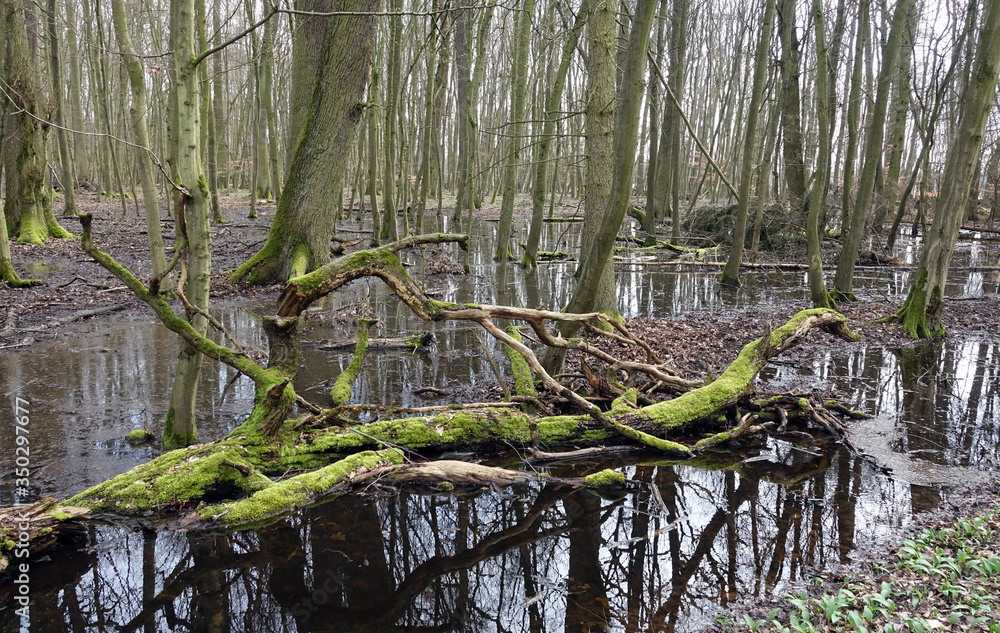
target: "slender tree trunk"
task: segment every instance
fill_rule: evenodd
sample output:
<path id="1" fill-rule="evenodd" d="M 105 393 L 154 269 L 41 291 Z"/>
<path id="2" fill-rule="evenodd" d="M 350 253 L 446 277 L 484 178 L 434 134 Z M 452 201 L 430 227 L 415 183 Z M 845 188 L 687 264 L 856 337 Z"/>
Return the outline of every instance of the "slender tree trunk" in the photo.
<path id="1" fill-rule="evenodd" d="M 221 219 L 221 208 L 216 212 L 218 204 L 218 187 L 227 188 L 229 177 L 229 166 L 227 142 L 227 121 L 224 107 L 225 95 L 223 83 L 222 52 L 212 56 L 213 77 L 212 82 L 212 106 L 214 121 L 214 126 L 210 133 L 214 131 L 215 147 L 214 166 L 212 170 L 216 178 L 216 186 L 212 187 L 213 197 L 213 214 L 217 213 L 216 220 Z M 213 47 L 221 46 L 222 41 L 222 27 L 219 2 L 213 2 Z"/>
<path id="2" fill-rule="evenodd" d="M 192 62 L 197 50 L 196 20 L 194 0 L 171 0 L 171 30 L 174 48 L 173 62 L 175 82 L 173 88 L 177 110 L 177 168 L 180 184 L 188 192 L 181 196 L 177 211 L 178 234 L 186 238 L 187 279 L 183 290 L 189 303 L 200 311 L 190 317 L 191 325 L 203 335 L 207 327 L 207 320 L 203 313 L 208 314 L 211 267 L 211 238 L 209 218 L 209 195 L 202 165 L 201 140 L 201 105 L 198 69 Z M 181 347 L 163 433 L 164 445 L 170 449 L 198 442 L 195 404 L 202 357 L 195 347 L 185 341 Z"/>
<path id="3" fill-rule="evenodd" d="M 546 175 L 551 145 L 554 138 L 555 124 L 558 116 L 564 90 L 566 77 L 579 40 L 579 35 L 590 11 L 590 0 L 583 0 L 576 17 L 575 22 L 563 45 L 562 54 L 559 65 L 548 88 L 545 104 L 543 127 L 537 141 L 534 169 L 532 181 L 532 216 L 526 251 L 520 264 L 526 267 L 535 267 L 544 214 Z"/>
<path id="4" fill-rule="evenodd" d="M 596 303 L 601 281 L 609 262 L 617 234 L 629 206 L 635 152 L 637 143 L 640 108 L 643 95 L 643 81 L 648 40 L 656 4 L 656 0 L 638 0 L 629 38 L 613 142 L 614 170 L 608 202 L 590 248 L 581 253 L 581 265 L 578 271 L 579 282 L 564 312 L 576 314 L 591 311 Z M 543 364 L 550 373 L 563 365 L 565 353 L 547 352 Z M 613 41 L 605 41 L 605 49 L 592 48 L 590 64 L 594 62 L 593 55 L 614 56 Z M 571 336 L 579 327 L 570 326 L 559 330 L 563 336 Z M 604 3 L 600 2 L 593 6 L 593 11 L 601 11 Z"/>
<path id="5" fill-rule="evenodd" d="M 75 201 L 74 171 L 68 139 L 65 129 L 65 121 L 62 99 L 64 89 L 59 51 L 59 36 L 56 21 L 57 9 L 56 0 L 48 0 L 47 24 L 49 47 L 49 70 L 52 89 L 52 120 L 56 127 L 56 136 L 60 158 L 60 177 L 62 181 L 65 205 L 63 215 L 72 216 L 76 214 Z"/>
<path id="6" fill-rule="evenodd" d="M 265 24 L 261 50 L 261 76 L 260 95 L 266 120 L 268 143 L 269 173 L 272 195 L 275 200 L 279 199 L 281 194 L 281 186 L 278 149 L 277 117 L 273 95 L 274 69 L 274 35 L 276 18 L 273 17 Z"/>
<path id="7" fill-rule="evenodd" d="M 739 269 L 744 248 L 747 220 L 749 213 L 750 191 L 753 178 L 753 170 L 757 149 L 757 126 L 767 72 L 767 64 L 771 43 L 772 26 L 775 12 L 775 0 L 766 0 L 764 16 L 761 25 L 761 33 L 755 54 L 754 71 L 751 98 L 746 120 L 737 213 L 733 234 L 733 241 L 729 257 L 719 283 L 740 286 Z M 822 128 L 824 120 L 821 124 L 821 134 L 828 132 Z"/>
<path id="8" fill-rule="evenodd" d="M 879 207 L 875 223 L 876 229 L 880 231 L 889 210 L 893 208 L 900 192 L 900 176 L 906 135 L 907 117 L 910 107 L 911 73 L 911 62 L 913 47 L 913 37 L 918 17 L 918 7 L 914 4 L 910 9 L 902 36 L 893 93 L 893 102 L 890 110 L 892 116 L 889 135 L 889 152 L 886 179 L 888 183 L 883 200 Z"/>
<path id="9" fill-rule="evenodd" d="M 865 153 L 856 204 L 850 219 L 850 230 L 845 234 L 835 279 L 836 299 L 855 300 L 852 289 L 854 269 L 874 193 L 876 174 L 881 171 L 884 134 L 891 80 L 910 5 L 913 0 L 898 0 L 893 16 L 890 32 L 882 53 L 882 66 L 878 75 L 877 93 L 865 146 Z"/>
<path id="10" fill-rule="evenodd" d="M 849 230 L 852 204 L 851 200 L 854 178 L 854 167 L 857 154 L 857 146 L 860 128 L 862 70 L 864 63 L 864 55 L 869 37 L 870 25 L 870 0 L 860 0 L 858 33 L 856 41 L 848 103 L 846 127 L 847 131 L 847 146 L 844 158 L 843 173 L 841 233 L 846 234 Z"/>
<path id="11" fill-rule="evenodd" d="M 615 4 L 610 0 L 594 0 L 588 22 L 588 85 L 585 124 L 586 178 L 585 182 L 584 219 L 581 235 L 581 257 L 577 275 L 581 274 L 586 261 L 585 256 L 591 252 L 604 215 L 609 212 L 614 179 L 621 176 L 617 166 L 623 160 L 633 161 L 615 152 L 621 148 L 615 146 L 616 100 L 616 22 Z M 592 308 L 613 315 L 618 315 L 614 270 L 610 253 L 597 285 Z M 627 197 L 631 192 L 630 178 L 629 184 L 621 183 L 628 191 Z M 626 208 L 630 204 L 626 197 Z M 617 233 L 617 227 L 612 230 Z"/>
<path id="12" fill-rule="evenodd" d="M 81 92 L 82 86 L 81 56 L 79 50 L 77 34 L 76 5 L 75 0 L 67 0 L 65 7 L 65 18 L 68 26 L 66 36 L 66 44 L 67 54 L 65 58 L 69 66 L 67 111 L 68 117 L 64 117 L 69 127 L 75 131 L 83 131 L 84 127 Z M 68 138 L 71 147 L 74 169 L 74 181 L 80 180 L 81 176 L 87 173 L 86 148 L 85 142 L 78 142 L 75 135 Z"/>
<path id="13" fill-rule="evenodd" d="M 813 306 L 817 308 L 836 308 L 825 283 L 821 252 L 821 231 L 820 220 L 825 203 L 828 184 L 831 146 L 829 119 L 828 55 L 825 31 L 825 22 L 821 0 L 813 0 L 813 14 L 816 38 L 816 99 L 819 145 L 806 226 L 808 256 L 809 260 L 808 279 Z"/>
<path id="14" fill-rule="evenodd" d="M 503 193 L 496 249 L 493 260 L 500 262 L 501 269 L 506 267 L 510 253 L 510 246 L 515 198 L 517 191 L 516 181 L 523 148 L 523 135 L 527 86 L 527 70 L 531 28 L 534 15 L 535 0 L 525 0 L 515 16 L 513 59 L 513 65 L 511 73 L 511 92 L 508 133 L 503 172 Z"/>
<path id="15" fill-rule="evenodd" d="M 147 103 L 147 94 L 143 67 L 133 45 L 128 29 L 126 14 L 123 0 L 111 0 L 113 24 L 119 49 L 126 65 L 130 83 L 132 97 L 130 107 L 133 131 L 136 147 L 135 151 L 145 211 L 147 234 L 154 277 L 162 281 L 167 267 L 160 222 L 159 202 L 155 186 L 152 160 L 147 150 L 150 146 L 146 117 Z"/>
<path id="16" fill-rule="evenodd" d="M 396 159 L 399 149 L 398 145 L 400 86 L 402 61 L 401 56 L 402 22 L 400 15 L 394 15 L 388 19 L 390 24 L 389 43 L 389 56 L 387 86 L 383 123 L 383 134 L 384 138 L 383 149 L 384 158 L 383 177 L 383 202 L 384 212 L 381 228 L 381 240 L 386 241 L 395 241 L 399 239 L 397 199 L 396 198 Z M 402 10 L 402 0 L 389 0 L 388 5 L 394 13 Z"/>
<path id="17" fill-rule="evenodd" d="M 963 218 L 973 172 L 980 153 L 985 125 L 996 94 L 998 71 L 1000 67 L 1000 0 L 987 1 L 969 86 L 963 97 L 957 128 L 949 147 L 940 192 L 936 203 L 932 225 L 926 236 L 918 269 L 906 300 L 896 316 L 908 333 L 917 338 L 942 335 L 946 332 L 941 319 L 949 264 Z"/>
<path id="18" fill-rule="evenodd" d="M 804 149 L 803 148 L 799 81 L 800 73 L 800 56 L 799 43 L 796 33 L 795 0 L 779 0 L 778 8 L 780 39 L 782 47 L 781 69 L 782 131 L 785 178 L 789 196 L 792 200 L 793 208 L 800 209 L 804 203 L 805 185 Z"/>
<path id="19" fill-rule="evenodd" d="M 418 176 L 419 185 L 417 223 L 417 233 L 423 233 L 423 221 L 430 189 L 430 158 L 434 117 L 435 69 L 436 53 L 438 34 L 438 16 L 434 15 L 429 22 L 428 41 L 426 51 L 426 77 L 423 126 L 421 130 L 420 153 L 421 158 Z M 439 0 L 432 0 L 432 12 L 436 13 L 439 6 Z M 361 159 L 359 154 L 359 164 Z"/>

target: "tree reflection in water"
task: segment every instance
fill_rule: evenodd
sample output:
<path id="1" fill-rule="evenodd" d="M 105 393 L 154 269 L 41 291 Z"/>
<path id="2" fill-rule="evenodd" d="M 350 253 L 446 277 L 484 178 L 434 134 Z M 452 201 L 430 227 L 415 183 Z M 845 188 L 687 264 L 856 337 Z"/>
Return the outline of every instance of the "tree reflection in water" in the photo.
<path id="1" fill-rule="evenodd" d="M 437 496 L 403 493 L 373 497 L 345 496 L 262 529 L 228 534 L 133 531 L 130 526 L 93 527 L 87 547 L 58 553 L 59 560 L 39 563 L 32 571 L 32 631 L 500 631 L 701 630 L 723 605 L 776 590 L 813 569 L 846 560 L 856 540 L 870 538 L 905 524 L 911 511 L 910 487 L 885 477 L 841 450 L 822 454 L 773 441 L 748 457 L 732 457 L 711 470 L 646 462 L 624 467 L 636 491 L 610 499 L 561 484 L 538 484 L 511 491 L 481 491 L 473 495 Z M 3 616 L 3 631 L 17 627 L 8 609 Z"/>

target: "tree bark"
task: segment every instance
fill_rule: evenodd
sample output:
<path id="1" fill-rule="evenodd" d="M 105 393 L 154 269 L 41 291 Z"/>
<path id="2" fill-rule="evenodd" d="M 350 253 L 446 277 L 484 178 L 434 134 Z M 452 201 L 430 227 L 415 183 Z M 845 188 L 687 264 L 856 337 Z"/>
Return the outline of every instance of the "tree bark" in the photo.
<path id="1" fill-rule="evenodd" d="M 178 235 L 186 241 L 185 254 L 177 290 L 197 312 L 188 315 L 192 328 L 202 336 L 207 329 L 211 270 L 211 238 L 209 218 L 209 194 L 202 164 L 200 79 L 193 61 L 198 51 L 194 0 L 171 0 L 171 30 L 175 51 L 173 57 L 175 102 L 177 109 L 177 150 L 176 163 L 180 186 L 184 189 L 177 208 Z M 163 444 L 170 449 L 198 442 L 195 402 L 203 355 L 194 346 L 186 342 L 181 347 L 164 428 Z"/>
<path id="2" fill-rule="evenodd" d="M 76 214 L 75 199 L 74 171 L 69 144 L 65 128 L 64 109 L 62 103 L 62 98 L 64 89 L 59 50 L 59 36 L 56 20 L 57 11 L 56 0 L 48 0 L 47 25 L 49 48 L 49 69 L 51 85 L 52 105 L 51 118 L 56 127 L 56 135 L 60 160 L 60 177 L 62 182 L 65 205 L 63 215 L 72 216 Z"/>
<path id="3" fill-rule="evenodd" d="M 56 220 L 52 212 L 45 177 L 47 169 L 46 148 L 49 127 L 44 118 L 48 107 L 40 92 L 31 57 L 26 27 L 26 6 L 24 0 L 5 0 L 0 8 L 5 25 L 6 53 L 2 67 L 8 86 L 12 109 L 7 115 L 4 127 L 8 135 L 3 152 L 5 161 L 6 197 L 4 211 L 8 225 L 17 236 L 18 242 L 38 245 L 44 243 L 48 237 L 67 238 L 71 236 Z"/>
<path id="4" fill-rule="evenodd" d="M 556 120 L 558 116 L 570 63 L 577 47 L 580 33 L 590 11 L 590 0 L 584 0 L 578 10 L 574 24 L 564 42 L 559 65 L 551 82 L 545 99 L 543 128 L 538 139 L 533 168 L 534 174 L 532 180 L 532 215 L 525 255 L 520 263 L 523 267 L 536 268 L 539 242 L 544 216 L 545 188 L 550 150 L 554 137 Z"/>
<path id="5" fill-rule="evenodd" d="M 577 272 L 579 280 L 571 299 L 564 311 L 573 314 L 590 312 L 596 304 L 602 279 L 614 246 L 615 239 L 629 206 L 637 141 L 639 112 L 643 94 L 643 81 L 648 40 L 656 2 L 652 0 L 639 0 L 630 34 L 613 142 L 614 170 L 608 202 L 590 248 L 582 252 L 581 264 Z M 564 363 L 564 355 L 557 352 L 547 352 L 543 363 L 548 373 L 557 373 Z M 561 324 L 560 331 L 564 337 L 571 336 L 580 326 Z M 613 56 L 613 50 L 590 53 Z"/>
<path id="6" fill-rule="evenodd" d="M 825 22 L 821 0 L 813 0 L 813 10 L 816 38 L 816 101 L 819 142 L 817 159 L 807 217 L 806 227 L 809 264 L 808 278 L 813 307 L 836 309 L 835 304 L 826 287 L 822 264 L 820 219 L 823 215 L 829 178 L 829 172 L 831 145 L 829 121 L 830 117 L 829 94 L 828 52 L 826 43 Z"/>

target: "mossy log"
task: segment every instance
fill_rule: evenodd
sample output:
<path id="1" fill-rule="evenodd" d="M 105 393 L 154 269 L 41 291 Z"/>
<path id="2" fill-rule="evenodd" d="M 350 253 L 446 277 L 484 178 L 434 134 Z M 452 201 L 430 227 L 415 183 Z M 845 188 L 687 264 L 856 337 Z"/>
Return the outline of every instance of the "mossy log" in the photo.
<path id="1" fill-rule="evenodd" d="M 645 349 L 648 363 L 635 363 L 635 369 L 659 379 L 672 377 L 649 346 L 630 334 L 622 324 L 601 314 L 570 314 L 497 306 L 445 303 L 429 299 L 407 274 L 396 253 L 404 247 L 427 243 L 465 242 L 465 236 L 439 235 L 412 236 L 383 247 L 353 253 L 288 282 L 277 316 L 264 319 L 271 353 L 266 368 L 252 361 L 233 340 L 234 350 L 199 334 L 186 319 L 176 315 L 157 290 L 155 280 L 148 286 L 92 244 L 89 218 L 84 218 L 83 248 L 151 306 L 164 324 L 206 355 L 237 369 L 255 381 L 255 404 L 247 420 L 221 441 L 174 450 L 74 496 L 69 505 L 124 514 L 195 511 L 199 521 L 214 521 L 231 528 L 263 523 L 335 494 L 372 469 L 403 463 L 405 452 L 428 453 L 461 447 L 504 449 L 537 444 L 547 447 L 594 445 L 633 441 L 683 459 L 749 430 L 746 425 L 711 435 L 708 442 L 691 447 L 669 438 L 706 431 L 702 423 L 711 420 L 715 431 L 720 412 L 732 406 L 751 389 L 753 379 L 768 360 L 801 342 L 811 329 L 819 328 L 850 339 L 843 315 L 827 309 L 801 311 L 783 326 L 748 344 L 725 372 L 710 384 L 693 388 L 671 400 L 638 408 L 634 388 L 616 399 L 608 411 L 602 411 L 546 373 L 533 352 L 520 339 L 496 326 L 493 319 L 502 318 L 526 322 L 543 344 L 594 353 L 589 344 L 549 333 L 545 321 L 578 321 L 595 333 Z M 295 402 L 303 402 L 292 386 L 299 359 L 298 316 L 313 302 L 347 282 L 365 276 L 381 277 L 416 314 L 426 320 L 465 320 L 474 322 L 519 355 L 547 390 L 575 407 L 579 414 L 538 416 L 513 408 L 464 409 L 342 427 L 328 427 L 334 412 L 309 405 L 310 412 L 292 417 Z"/>

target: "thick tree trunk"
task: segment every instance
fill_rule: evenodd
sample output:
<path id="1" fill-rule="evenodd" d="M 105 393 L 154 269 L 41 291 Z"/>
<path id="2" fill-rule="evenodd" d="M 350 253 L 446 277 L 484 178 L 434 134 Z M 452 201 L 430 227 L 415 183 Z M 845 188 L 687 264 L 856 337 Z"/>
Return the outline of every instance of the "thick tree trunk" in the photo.
<path id="1" fill-rule="evenodd" d="M 764 16 L 761 25 L 761 33 L 755 54 L 754 71 L 751 98 L 745 126 L 745 133 L 740 178 L 738 203 L 735 224 L 733 230 L 733 241 L 729 257 L 719 283 L 740 286 L 739 269 L 742 259 L 746 234 L 747 219 L 749 214 L 750 192 L 753 176 L 753 169 L 757 151 L 757 128 L 767 71 L 767 64 L 771 43 L 772 26 L 775 12 L 775 0 L 766 0 Z M 821 135 L 827 131 L 822 129 L 825 121 L 821 121 Z"/>
<path id="2" fill-rule="evenodd" d="M 919 338 L 945 334 L 941 318 L 949 264 L 963 218 L 972 176 L 980 152 L 985 125 L 996 93 L 998 72 L 1000 65 L 1000 2 L 988 2 L 981 30 L 969 87 L 963 97 L 958 125 L 948 150 L 940 192 L 936 202 L 932 226 L 925 238 L 920 264 L 907 298 L 896 317 L 910 335 Z"/>
<path id="3" fill-rule="evenodd" d="M 42 245 L 48 237 L 67 238 L 71 235 L 59 225 L 52 213 L 45 177 L 47 168 L 46 147 L 49 126 L 44 121 L 47 107 L 40 93 L 31 58 L 28 41 L 24 0 L 5 0 L 0 6 L 6 43 L 2 68 L 7 82 L 12 89 L 7 96 L 13 103 L 3 127 L 9 136 L 4 140 L 6 195 L 4 211 L 8 226 L 13 228 L 19 242 Z"/>
<path id="4" fill-rule="evenodd" d="M 280 200 L 264 247 L 230 276 L 231 281 L 248 280 L 255 283 L 283 281 L 329 262 L 335 213 L 336 188 L 341 185 L 349 153 L 342 150 L 351 143 L 364 108 L 363 99 L 368 80 L 371 53 L 374 42 L 374 17 L 340 16 L 326 18 L 327 27 L 315 90 L 288 174 L 285 190 Z M 378 10 L 379 0 L 344 0 L 341 10 L 371 12 Z M 370 155 L 374 155 L 374 147 L 370 147 Z"/>

